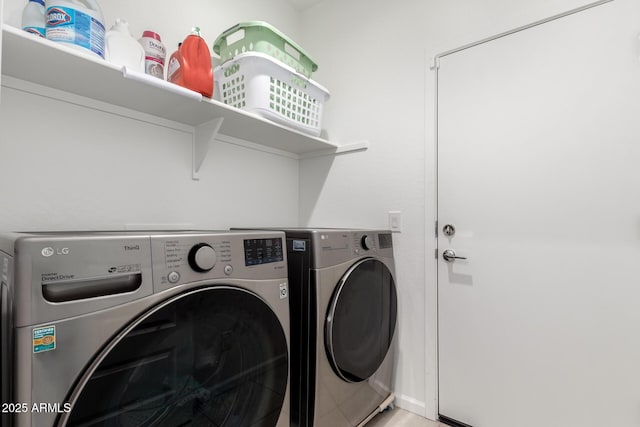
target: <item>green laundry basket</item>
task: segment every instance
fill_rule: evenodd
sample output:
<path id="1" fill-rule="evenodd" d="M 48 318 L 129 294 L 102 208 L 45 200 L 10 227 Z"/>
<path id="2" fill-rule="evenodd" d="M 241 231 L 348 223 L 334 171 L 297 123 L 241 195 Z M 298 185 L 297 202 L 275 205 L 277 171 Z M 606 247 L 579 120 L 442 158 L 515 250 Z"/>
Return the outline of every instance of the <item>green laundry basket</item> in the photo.
<path id="1" fill-rule="evenodd" d="M 312 72 L 316 71 L 318 66 L 300 46 L 270 24 L 260 21 L 251 21 L 238 24 L 223 32 L 214 42 L 213 51 L 219 55 L 222 63 L 226 62 L 245 52 L 257 52 L 266 54 L 288 65 L 307 77 L 311 77 Z"/>

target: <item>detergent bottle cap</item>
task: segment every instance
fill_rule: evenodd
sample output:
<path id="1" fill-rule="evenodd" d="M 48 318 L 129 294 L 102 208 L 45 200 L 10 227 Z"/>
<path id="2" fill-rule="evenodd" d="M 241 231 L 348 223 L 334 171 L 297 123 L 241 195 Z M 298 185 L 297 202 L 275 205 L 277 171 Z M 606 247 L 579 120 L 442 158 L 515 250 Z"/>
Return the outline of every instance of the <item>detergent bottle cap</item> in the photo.
<path id="1" fill-rule="evenodd" d="M 125 33 L 125 34 L 130 35 L 129 26 L 128 22 L 126 20 L 119 18 L 117 18 L 114 24 L 110 30 L 115 31 L 119 31 Z"/>
<path id="2" fill-rule="evenodd" d="M 161 41 L 161 39 L 160 35 L 154 32 L 149 30 L 144 30 L 146 31 L 143 31 L 142 37 L 146 37 L 151 38 L 156 40 Z"/>

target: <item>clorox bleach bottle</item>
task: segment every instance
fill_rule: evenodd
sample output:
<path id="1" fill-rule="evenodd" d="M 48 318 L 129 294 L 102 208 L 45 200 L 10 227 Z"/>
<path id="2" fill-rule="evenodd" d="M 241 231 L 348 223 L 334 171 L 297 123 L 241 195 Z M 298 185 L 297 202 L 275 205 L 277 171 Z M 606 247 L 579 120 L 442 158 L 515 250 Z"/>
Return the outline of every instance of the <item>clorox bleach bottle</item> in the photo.
<path id="1" fill-rule="evenodd" d="M 179 46 L 177 51 L 172 54 L 167 67 L 167 80 L 174 83 L 200 93 L 204 96 L 211 98 L 213 94 L 213 74 L 211 56 L 208 46 L 204 39 L 200 35 L 200 29 L 196 26 L 192 31 Z"/>
<path id="2" fill-rule="evenodd" d="M 45 36 L 45 5 L 44 0 L 29 0 L 22 13 L 22 29 L 28 32 L 44 38 Z"/>
<path id="3" fill-rule="evenodd" d="M 64 43 L 68 46 L 80 49 L 95 54 L 104 59 L 105 39 L 105 31 L 103 15 L 100 7 L 96 0 L 46 0 L 46 38 L 52 41 Z"/>
<path id="4" fill-rule="evenodd" d="M 145 60 L 145 53 L 142 46 L 131 35 L 129 30 L 128 21 L 118 18 L 115 23 L 106 34 L 105 41 L 105 59 L 114 64 L 124 66 L 135 71 L 144 72 Z"/>

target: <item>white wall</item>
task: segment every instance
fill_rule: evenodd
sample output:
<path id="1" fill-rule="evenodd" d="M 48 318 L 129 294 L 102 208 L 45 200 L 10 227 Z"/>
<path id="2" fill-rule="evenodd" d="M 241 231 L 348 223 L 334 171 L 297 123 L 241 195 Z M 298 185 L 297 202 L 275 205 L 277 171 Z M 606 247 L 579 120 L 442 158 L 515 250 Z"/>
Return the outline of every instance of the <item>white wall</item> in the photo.
<path id="1" fill-rule="evenodd" d="M 0 217 L 0 230 L 122 229 L 129 225 L 139 224 L 145 227 L 154 224 L 184 228 L 184 223 L 196 228 L 226 228 L 230 226 L 293 223 L 297 222 L 298 202 L 298 165 L 296 160 L 223 143 L 214 143 L 201 169 L 200 181 L 191 181 L 191 134 L 185 132 L 17 91 L 4 86 L 0 108 L 0 151 L 0 179 L 2 183 L 3 207 Z"/>
<path id="2" fill-rule="evenodd" d="M 400 210 L 403 214 L 403 232 L 394 236 L 399 296 L 399 357 L 397 363 L 396 389 L 399 406 L 434 419 L 437 413 L 436 292 L 434 249 L 435 195 L 433 123 L 434 111 L 434 77 L 429 68 L 429 59 L 439 53 L 589 3 L 584 0 L 486 0 L 482 1 L 402 0 L 391 2 L 380 0 L 326 0 L 302 13 L 303 43 L 319 63 L 319 71 L 314 77 L 332 91 L 332 98 L 326 105 L 324 122 L 332 139 L 345 142 L 363 139 L 370 140 L 371 147 L 367 152 L 340 156 L 333 159 L 309 159 L 300 163 L 300 220 L 303 225 L 332 226 L 387 227 L 387 211 Z"/>
<path id="3" fill-rule="evenodd" d="M 0 107 L 0 181 L 2 185 L 2 211 L 0 215 L 0 230 L 19 230 L 122 229 L 130 225 L 222 229 L 234 226 L 296 225 L 298 220 L 298 160 L 220 142 L 213 143 L 201 169 L 200 181 L 191 181 L 191 135 L 186 132 L 4 87 Z M 137 1 L 134 8 L 125 0 L 102 0 L 106 22 L 112 23 L 118 15 L 129 20 L 134 34 L 140 34 L 143 29 L 154 28 L 169 45 L 175 45 L 194 25 L 199 24 L 210 47 L 217 34 L 237 22 L 252 19 L 267 20 L 295 36 L 299 24 L 296 11 L 284 0 L 247 0 L 239 2 L 191 1 L 188 6 L 164 0 Z M 5 22 L 19 27 L 24 0 L 5 0 L 4 11 Z"/>
<path id="4" fill-rule="evenodd" d="M 4 11 L 4 0 L 0 0 L 0 22 L 5 22 L 1 19 L 3 19 Z M 0 31 L 0 58 L 2 58 L 2 31 Z M 2 61 L 0 61 L 0 83 L 2 83 Z"/>
<path id="5" fill-rule="evenodd" d="M 4 5 L 4 0 L 0 0 L 0 23 L 5 22 L 3 21 Z M 1 59 L 2 51 L 2 33 L 0 30 L 0 57 Z M 1 60 L 0 61 L 0 84 L 1 82 L 1 71 L 2 67 Z M 1 103 L 1 99 L 0 97 L 0 101 Z"/>

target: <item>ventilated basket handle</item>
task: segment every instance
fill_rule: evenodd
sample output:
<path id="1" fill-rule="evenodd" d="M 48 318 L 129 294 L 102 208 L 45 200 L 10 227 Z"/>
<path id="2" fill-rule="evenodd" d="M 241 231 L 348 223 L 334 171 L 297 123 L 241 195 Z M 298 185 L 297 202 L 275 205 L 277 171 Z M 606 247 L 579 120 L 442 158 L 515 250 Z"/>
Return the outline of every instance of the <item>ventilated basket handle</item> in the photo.
<path id="1" fill-rule="evenodd" d="M 236 24 L 221 33 L 215 41 L 213 47 L 214 52 L 219 55 L 222 43 L 231 35 L 244 28 L 241 24 Z"/>
<path id="2" fill-rule="evenodd" d="M 248 22 L 236 24 L 223 32 L 215 41 L 213 47 L 213 51 L 220 56 L 220 53 L 223 42 L 228 46 L 230 45 L 227 41 L 228 38 L 235 33 L 248 27 L 262 27 L 275 34 L 278 37 L 270 41 L 275 45 L 277 39 L 278 46 L 284 53 L 299 61 L 303 56 L 311 65 L 311 70 L 316 71 L 318 67 L 316 63 L 310 57 L 300 46 L 284 34 L 266 22 L 255 22 Z M 244 39 L 244 38 L 232 42 L 231 44 L 237 43 Z"/>

